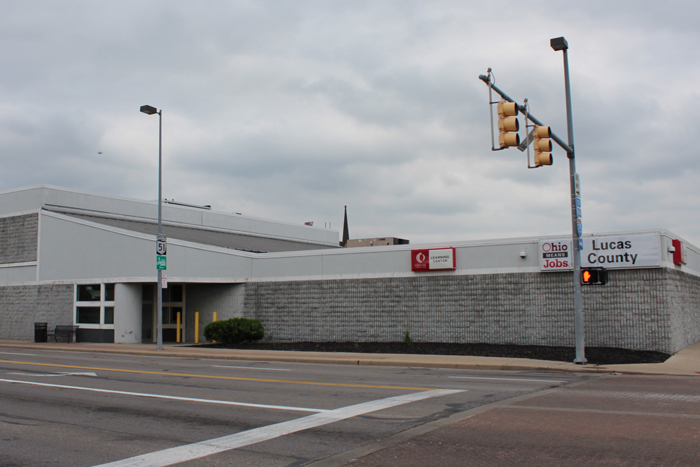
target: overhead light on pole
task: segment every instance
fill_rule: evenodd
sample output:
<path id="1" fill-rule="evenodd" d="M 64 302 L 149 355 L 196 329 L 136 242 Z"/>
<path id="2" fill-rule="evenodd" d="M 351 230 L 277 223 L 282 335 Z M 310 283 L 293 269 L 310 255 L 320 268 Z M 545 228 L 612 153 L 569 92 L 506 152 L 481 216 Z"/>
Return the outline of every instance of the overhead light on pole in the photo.
<path id="1" fill-rule="evenodd" d="M 162 300 L 162 271 L 166 268 L 165 255 L 160 253 L 166 253 L 165 246 L 165 236 L 162 232 L 162 108 L 160 111 L 154 107 L 147 105 L 140 106 L 140 112 L 150 115 L 158 114 L 159 118 L 159 149 L 158 172 L 158 233 L 156 243 L 156 250 L 157 256 L 156 260 L 157 274 L 157 350 L 163 350 L 162 329 L 163 331 Z"/>

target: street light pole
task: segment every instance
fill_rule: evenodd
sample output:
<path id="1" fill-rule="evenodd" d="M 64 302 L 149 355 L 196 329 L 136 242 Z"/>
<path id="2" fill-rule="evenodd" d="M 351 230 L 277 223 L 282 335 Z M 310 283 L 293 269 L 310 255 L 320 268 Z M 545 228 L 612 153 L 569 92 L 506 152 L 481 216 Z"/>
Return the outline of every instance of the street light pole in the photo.
<path id="1" fill-rule="evenodd" d="M 564 55 L 565 88 L 566 96 L 568 144 L 552 132 L 550 138 L 566 151 L 569 161 L 571 210 L 573 238 L 573 260 L 574 310 L 575 340 L 576 356 L 574 362 L 580 364 L 586 363 L 585 350 L 584 320 L 581 289 L 581 252 L 583 248 L 582 233 L 580 185 L 575 163 L 574 140 L 567 50 L 569 45 L 564 37 L 550 39 L 550 45 L 556 51 L 563 51 Z M 495 104 L 491 100 L 491 91 L 497 92 L 506 102 L 514 102 L 514 100 L 496 86 L 489 67 L 489 74 L 478 77 L 489 86 L 489 105 Z M 519 111 L 525 114 L 526 119 L 539 126 L 545 126 L 532 115 L 525 106 L 516 104 Z M 533 141 L 529 138 L 518 148 L 522 151 Z M 496 150 L 492 145 L 492 150 Z"/>
<path id="2" fill-rule="evenodd" d="M 563 51 L 567 120 L 568 145 L 567 156 L 569 160 L 571 204 L 573 244 L 573 260 L 574 272 L 573 276 L 574 296 L 575 343 L 576 355 L 574 362 L 580 364 L 586 363 L 585 352 L 585 331 L 581 285 L 581 273 L 582 225 L 580 215 L 580 186 L 575 162 L 574 139 L 568 59 L 568 43 L 564 37 L 552 38 L 550 44 L 554 51 Z"/>
<path id="3" fill-rule="evenodd" d="M 158 172 L 158 230 L 157 241 L 161 241 L 164 237 L 162 231 L 162 111 L 148 105 L 143 105 L 140 109 L 141 112 L 149 115 L 158 114 L 159 118 L 159 149 Z M 162 304 L 162 269 L 157 266 L 157 346 L 156 350 L 163 350 L 162 329 L 163 329 Z"/>

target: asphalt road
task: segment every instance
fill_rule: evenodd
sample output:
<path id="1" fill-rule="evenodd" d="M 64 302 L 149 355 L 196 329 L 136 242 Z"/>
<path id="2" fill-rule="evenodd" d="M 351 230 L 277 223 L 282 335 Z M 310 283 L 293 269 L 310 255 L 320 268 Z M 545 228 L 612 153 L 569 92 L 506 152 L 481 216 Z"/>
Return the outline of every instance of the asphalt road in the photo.
<path id="1" fill-rule="evenodd" d="M 286 363 L 152 357 L 77 352 L 1 349 L 0 354 L 0 466 L 97 466 L 154 466 L 159 465 L 208 466 L 238 465 L 271 467 L 304 465 L 336 457 L 418 427 L 439 425 L 440 421 L 474 408 L 544 390 L 597 380 L 599 376 L 564 373 L 513 372 Z"/>

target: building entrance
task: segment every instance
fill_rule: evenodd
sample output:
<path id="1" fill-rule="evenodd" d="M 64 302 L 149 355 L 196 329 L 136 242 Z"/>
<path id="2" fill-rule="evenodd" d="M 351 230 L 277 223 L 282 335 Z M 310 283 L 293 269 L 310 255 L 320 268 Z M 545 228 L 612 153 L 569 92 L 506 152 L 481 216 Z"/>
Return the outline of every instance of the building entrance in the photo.
<path id="1" fill-rule="evenodd" d="M 178 312 L 180 315 L 180 342 L 184 342 L 186 317 L 186 288 L 184 284 L 169 284 L 168 287 L 163 289 L 163 312 L 162 316 L 163 328 L 163 342 L 177 342 L 177 320 Z M 145 284 L 143 290 L 142 315 L 142 330 L 143 342 L 157 342 L 157 287 L 153 284 Z"/>

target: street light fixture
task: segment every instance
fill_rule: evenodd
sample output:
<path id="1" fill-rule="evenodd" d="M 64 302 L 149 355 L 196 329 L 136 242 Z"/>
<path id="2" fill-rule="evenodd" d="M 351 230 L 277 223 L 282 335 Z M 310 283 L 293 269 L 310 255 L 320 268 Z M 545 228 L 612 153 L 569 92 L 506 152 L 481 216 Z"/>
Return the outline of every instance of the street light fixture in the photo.
<path id="1" fill-rule="evenodd" d="M 140 107 L 140 111 L 143 113 L 150 115 L 157 113 L 158 113 L 157 109 L 154 107 L 148 105 L 144 105 Z"/>
<path id="2" fill-rule="evenodd" d="M 150 115 L 158 114 L 159 118 L 159 151 L 158 174 L 158 228 L 157 243 L 165 241 L 165 237 L 162 232 L 162 109 L 159 110 L 149 105 L 144 105 L 140 107 L 140 112 Z M 162 306 L 162 268 L 157 264 L 157 350 L 163 350 L 162 329 L 163 331 Z M 157 254 L 160 254 L 158 245 L 156 249 Z"/>
<path id="3" fill-rule="evenodd" d="M 556 51 L 563 51 L 568 49 L 568 43 L 564 37 L 557 37 L 559 38 L 554 38 L 550 40 L 550 44 L 552 48 Z"/>

